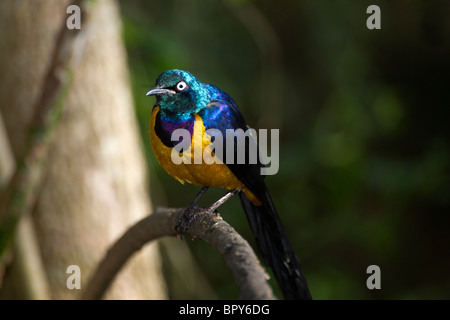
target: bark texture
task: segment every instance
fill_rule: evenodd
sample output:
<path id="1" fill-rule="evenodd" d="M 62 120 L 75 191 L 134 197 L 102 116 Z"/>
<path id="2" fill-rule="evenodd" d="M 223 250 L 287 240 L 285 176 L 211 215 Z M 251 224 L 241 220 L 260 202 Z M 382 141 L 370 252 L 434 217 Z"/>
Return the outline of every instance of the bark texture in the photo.
<path id="1" fill-rule="evenodd" d="M 77 298 L 86 286 L 91 274 L 110 246 L 126 229 L 151 212 L 146 166 L 142 155 L 136 120 L 134 116 L 125 51 L 122 41 L 120 19 L 117 2 L 109 0 L 98 0 L 90 3 L 90 23 L 86 26 L 85 50 L 73 75 L 73 79 L 48 157 L 45 177 L 32 217 L 41 256 L 52 298 L 63 299 Z M 41 83 L 47 69 L 58 31 L 69 16 L 65 11 L 70 2 L 52 0 L 16 1 L 8 0 L 0 2 L 0 69 L 2 73 L 2 84 L 0 88 L 0 109 L 13 152 L 16 156 L 23 154 L 25 129 L 33 112 L 31 108 L 41 89 Z M 153 244 L 143 248 L 118 275 L 106 297 L 112 299 L 160 299 L 166 297 L 157 247 Z M 70 290 L 65 286 L 68 275 L 65 271 L 69 265 L 78 265 L 81 270 L 81 290 Z"/>

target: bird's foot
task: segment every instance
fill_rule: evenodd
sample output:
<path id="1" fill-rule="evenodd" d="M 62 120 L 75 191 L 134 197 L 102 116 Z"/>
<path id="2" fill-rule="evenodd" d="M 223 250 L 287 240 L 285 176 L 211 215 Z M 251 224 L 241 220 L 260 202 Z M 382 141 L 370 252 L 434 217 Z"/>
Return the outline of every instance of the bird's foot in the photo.
<path id="1" fill-rule="evenodd" d="M 198 202 L 205 192 L 207 191 L 208 187 L 204 186 L 203 186 L 189 206 L 186 208 L 182 216 L 175 226 L 175 230 L 176 230 L 181 240 L 184 234 L 186 234 L 186 233 L 194 219 L 199 215 L 203 208 L 198 205 Z"/>
<path id="2" fill-rule="evenodd" d="M 206 213 L 205 208 L 201 207 L 197 204 L 195 203 L 191 203 L 185 210 L 183 214 L 177 223 L 175 227 L 180 239 L 183 239 L 183 237 L 189 229 L 192 223 L 196 218 L 204 213 Z"/>
<path id="3" fill-rule="evenodd" d="M 192 222 L 199 216 L 203 214 L 207 214 L 215 212 L 218 208 L 235 194 L 241 191 L 243 188 L 233 190 L 224 195 L 224 196 L 210 206 L 206 208 L 199 206 L 197 203 L 200 198 L 203 194 L 208 188 L 207 187 L 203 187 L 198 194 L 194 200 L 185 210 L 179 221 L 177 223 L 175 228 L 181 240 L 190 227 Z"/>

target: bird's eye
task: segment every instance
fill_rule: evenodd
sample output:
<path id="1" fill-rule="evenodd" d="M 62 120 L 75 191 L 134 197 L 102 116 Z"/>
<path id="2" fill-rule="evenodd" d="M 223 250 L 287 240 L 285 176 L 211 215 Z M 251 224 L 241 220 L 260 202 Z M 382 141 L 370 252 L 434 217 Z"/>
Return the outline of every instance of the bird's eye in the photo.
<path id="1" fill-rule="evenodd" d="M 176 85 L 176 89 L 179 91 L 184 91 L 187 87 L 187 86 L 186 82 L 182 81 L 178 82 Z"/>

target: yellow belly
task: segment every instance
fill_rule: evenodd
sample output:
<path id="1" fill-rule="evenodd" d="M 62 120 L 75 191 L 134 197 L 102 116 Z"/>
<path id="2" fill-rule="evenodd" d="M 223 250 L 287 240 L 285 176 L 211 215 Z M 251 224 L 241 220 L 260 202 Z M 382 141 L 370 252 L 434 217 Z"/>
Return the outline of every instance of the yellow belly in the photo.
<path id="1" fill-rule="evenodd" d="M 155 106 L 153 110 L 151 118 L 149 131 L 151 144 L 156 157 L 161 166 L 173 177 L 182 183 L 187 182 L 193 184 L 211 187 L 221 187 L 230 190 L 243 188 L 245 195 L 255 204 L 259 206 L 260 202 L 252 192 L 246 188 L 242 182 L 238 180 L 229 168 L 224 163 L 218 163 L 206 164 L 202 156 L 205 154 L 214 154 L 210 152 L 211 144 L 209 136 L 205 134 L 205 129 L 202 119 L 197 115 L 195 115 L 196 119 L 193 130 L 193 137 L 190 148 L 182 154 L 184 161 L 179 164 L 174 163 L 172 159 L 172 149 L 165 146 L 156 134 L 155 129 L 155 122 L 156 116 L 159 111 L 159 107 Z M 200 159 L 202 162 L 198 164 L 194 163 Z"/>

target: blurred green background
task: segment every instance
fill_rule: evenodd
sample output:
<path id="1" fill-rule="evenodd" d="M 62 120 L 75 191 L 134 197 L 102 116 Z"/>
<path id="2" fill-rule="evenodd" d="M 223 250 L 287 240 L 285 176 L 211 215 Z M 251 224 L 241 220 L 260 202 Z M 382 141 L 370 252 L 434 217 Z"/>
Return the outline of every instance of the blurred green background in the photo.
<path id="1" fill-rule="evenodd" d="M 256 128 L 280 128 L 280 168 L 278 174 L 266 178 L 267 184 L 303 266 L 314 299 L 450 299 L 449 164 L 449 105 L 448 97 L 450 65 L 450 1 L 328 1 L 320 0 L 298 1 L 179 0 L 153 1 L 120 1 L 137 113 L 151 175 L 152 200 L 155 206 L 185 207 L 192 199 L 200 187 L 181 185 L 160 168 L 151 150 L 147 133 L 153 99 L 145 96 L 159 74 L 168 69 L 178 68 L 190 71 L 202 81 L 218 85 L 234 98 L 249 125 Z M 201 241 L 186 240 L 195 260 L 217 298 L 237 298 L 237 287 L 219 255 Z M 220 210 L 222 216 L 253 244 L 253 240 L 238 198 L 225 204 Z M 366 9 L 371 3 L 381 7 L 381 30 L 368 30 Z M 366 268 L 373 263 L 381 268 L 381 290 L 368 290 Z M 167 274 L 171 298 L 193 298 L 174 289 L 178 284 Z M 203 201 L 207 205 L 223 194 L 225 190 L 209 190 Z M 199 283 L 197 297 L 209 297 Z"/>

